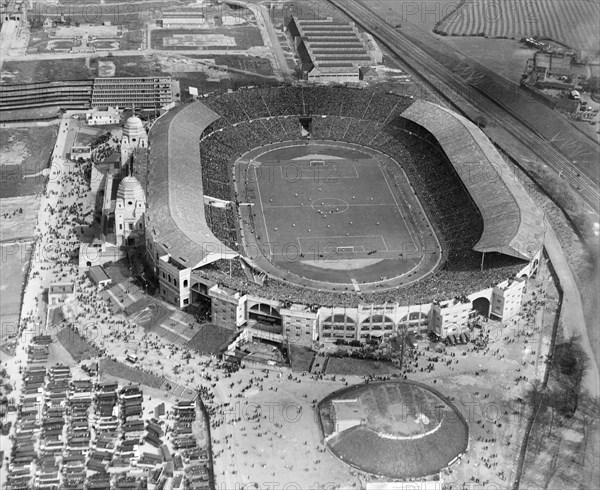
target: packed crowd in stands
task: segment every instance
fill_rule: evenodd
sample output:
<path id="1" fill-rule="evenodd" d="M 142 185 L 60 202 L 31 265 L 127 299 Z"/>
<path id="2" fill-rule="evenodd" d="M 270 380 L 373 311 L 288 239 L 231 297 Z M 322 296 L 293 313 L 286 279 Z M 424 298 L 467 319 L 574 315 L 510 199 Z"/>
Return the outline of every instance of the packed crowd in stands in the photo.
<path id="1" fill-rule="evenodd" d="M 524 265 L 521 261 L 497 254 L 486 254 L 486 269 L 473 273 L 480 268 L 481 254 L 472 251 L 484 228 L 480 213 L 435 138 L 425 130 L 398 117 L 413 101 L 409 98 L 381 92 L 337 87 L 287 87 L 253 88 L 206 98 L 204 103 L 221 116 L 204 135 L 200 143 L 200 148 L 204 194 L 215 198 L 234 201 L 232 181 L 234 161 L 244 153 L 258 146 L 275 142 L 297 140 L 302 137 L 302 116 L 311 116 L 310 122 L 304 124 L 312 139 L 346 141 L 377 149 L 391 156 L 400 162 L 420 200 L 428 212 L 447 251 L 447 259 L 443 268 L 419 283 L 403 289 L 361 294 L 338 292 L 312 291 L 272 279 L 261 286 L 248 281 L 239 264 L 235 264 L 233 277 L 221 273 L 221 268 L 229 272 L 229 264 L 217 264 L 200 269 L 200 274 L 235 289 L 272 298 L 309 304 L 355 306 L 360 303 L 399 302 L 405 304 L 414 304 L 446 299 L 488 287 L 514 275 Z M 207 212 L 207 219 L 217 237 L 229 245 L 234 240 L 235 216 L 211 216 Z"/>
<path id="2" fill-rule="evenodd" d="M 231 206 L 223 208 L 205 204 L 205 216 L 206 222 L 217 239 L 233 250 L 237 250 L 237 245 L 238 241 L 237 236 L 237 222 L 235 209 Z"/>

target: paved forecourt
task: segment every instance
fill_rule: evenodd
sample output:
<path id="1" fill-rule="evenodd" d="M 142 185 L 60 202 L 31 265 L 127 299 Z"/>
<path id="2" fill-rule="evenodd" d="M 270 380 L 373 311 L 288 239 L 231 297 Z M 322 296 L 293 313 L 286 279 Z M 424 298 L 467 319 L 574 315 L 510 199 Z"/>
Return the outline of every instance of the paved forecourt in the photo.
<path id="1" fill-rule="evenodd" d="M 438 240 L 400 165 L 389 157 L 377 151 L 354 144 L 336 141 L 303 140 L 262 146 L 243 155 L 236 163 L 236 189 L 240 206 L 246 255 L 266 272 L 305 286 L 326 289 L 367 291 L 383 287 L 397 287 L 422 278 L 433 271 L 441 262 L 442 254 Z"/>

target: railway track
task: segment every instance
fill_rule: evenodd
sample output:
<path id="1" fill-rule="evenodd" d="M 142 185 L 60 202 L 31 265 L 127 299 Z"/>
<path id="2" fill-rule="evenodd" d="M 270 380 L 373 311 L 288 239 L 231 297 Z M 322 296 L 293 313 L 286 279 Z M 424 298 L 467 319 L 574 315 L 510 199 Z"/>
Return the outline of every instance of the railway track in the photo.
<path id="1" fill-rule="evenodd" d="M 328 0 L 337 8 L 365 30 L 369 32 L 381 43 L 418 73 L 427 84 L 460 109 L 466 103 L 477 109 L 491 121 L 503 127 L 513 136 L 535 153 L 540 160 L 550 166 L 590 204 L 594 210 L 599 210 L 600 194 L 598 187 L 589 176 L 582 173 L 574 167 L 572 162 L 552 146 L 552 144 L 530 128 L 527 124 L 509 111 L 500 100 L 475 87 L 434 59 L 383 18 L 355 0 Z"/>

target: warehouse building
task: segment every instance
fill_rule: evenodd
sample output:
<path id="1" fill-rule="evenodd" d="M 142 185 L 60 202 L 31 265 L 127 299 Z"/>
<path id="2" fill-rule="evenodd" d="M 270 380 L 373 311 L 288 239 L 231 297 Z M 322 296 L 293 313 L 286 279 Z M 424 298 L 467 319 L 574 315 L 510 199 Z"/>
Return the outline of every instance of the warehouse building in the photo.
<path id="1" fill-rule="evenodd" d="M 330 18 L 326 20 L 306 20 L 292 17 L 287 25 L 288 30 L 293 39 L 295 48 L 301 60 L 304 77 L 310 81 L 321 82 L 355 82 L 360 80 L 360 68 L 376 65 L 382 61 L 381 57 L 368 48 L 364 35 L 359 32 L 354 23 L 334 21 Z"/>

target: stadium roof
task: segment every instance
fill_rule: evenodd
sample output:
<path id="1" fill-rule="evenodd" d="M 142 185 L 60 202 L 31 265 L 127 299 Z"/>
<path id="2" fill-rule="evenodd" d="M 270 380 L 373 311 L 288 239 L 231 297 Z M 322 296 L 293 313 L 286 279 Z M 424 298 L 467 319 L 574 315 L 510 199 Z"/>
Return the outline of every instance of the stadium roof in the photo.
<path id="1" fill-rule="evenodd" d="M 531 260 L 541 247 L 544 236 L 543 214 L 522 186 L 497 150 L 481 130 L 465 118 L 447 109 L 432 103 L 418 100 L 403 112 L 402 116 L 426 128 L 439 142 L 481 213 L 484 224 L 484 230 L 474 250 L 481 252 L 498 252 L 523 259 Z"/>
<path id="2" fill-rule="evenodd" d="M 155 240 L 164 246 L 170 256 L 181 265 L 192 269 L 219 259 L 237 256 L 238 254 L 221 243 L 214 235 L 206 223 L 205 218 L 199 143 L 200 135 L 209 125 L 221 117 L 201 103 L 197 102 L 171 110 L 157 120 L 150 132 L 150 147 L 147 197 L 146 228 L 150 230 Z"/>

